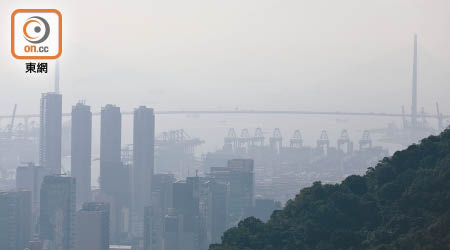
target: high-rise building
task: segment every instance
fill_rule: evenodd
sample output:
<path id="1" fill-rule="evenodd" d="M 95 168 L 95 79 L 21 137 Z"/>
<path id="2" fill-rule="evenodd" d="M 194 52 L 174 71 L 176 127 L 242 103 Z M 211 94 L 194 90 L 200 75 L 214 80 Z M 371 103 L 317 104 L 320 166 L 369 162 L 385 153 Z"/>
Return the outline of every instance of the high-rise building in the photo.
<path id="1" fill-rule="evenodd" d="M 34 165 L 34 163 L 29 163 L 25 165 L 17 167 L 16 172 L 16 190 L 27 190 L 31 191 L 32 216 L 32 224 L 34 225 L 38 224 L 39 213 L 40 191 L 41 185 L 45 176 L 50 175 L 51 171 L 50 169 L 39 166 Z"/>
<path id="2" fill-rule="evenodd" d="M 130 233 L 130 229 L 131 219 L 129 207 L 130 200 L 129 175 L 129 170 L 123 166 L 118 169 L 120 178 L 116 183 L 118 192 L 115 194 L 107 194 L 100 190 L 93 190 L 92 194 L 93 201 L 109 203 L 110 207 L 110 221 L 109 225 L 110 231 L 110 242 L 113 244 L 119 244 L 121 239 L 126 239 Z"/>
<path id="3" fill-rule="evenodd" d="M 29 163 L 23 166 L 18 166 L 16 170 L 16 189 L 19 190 L 23 189 L 30 190 L 31 192 L 33 207 L 38 207 L 40 199 L 40 188 L 43 180 L 45 176 L 49 175 L 51 171 L 48 169 L 41 166 L 37 166 L 33 163 Z"/>
<path id="4" fill-rule="evenodd" d="M 100 183 L 101 195 L 97 201 L 105 201 L 110 203 L 110 242 L 117 244 L 124 235 L 128 234 L 129 216 L 130 182 L 130 171 L 129 166 L 123 165 L 121 159 L 121 118 L 120 107 L 109 104 L 101 109 L 101 124 L 100 147 Z"/>
<path id="5" fill-rule="evenodd" d="M 116 190 L 121 188 L 117 182 L 122 178 L 119 174 L 121 165 L 121 118 L 120 107 L 109 104 L 101 109 L 101 123 L 100 146 L 100 187 L 102 192 L 106 194 L 114 195 Z"/>
<path id="6" fill-rule="evenodd" d="M 153 206 L 156 206 L 160 207 L 161 211 L 165 213 L 167 209 L 173 207 L 173 184 L 176 180 L 173 174 L 154 174 L 152 181 L 152 193 L 158 193 L 158 195 L 153 195 L 152 202 Z"/>
<path id="7" fill-rule="evenodd" d="M 34 239 L 30 241 L 29 246 L 29 250 L 42 250 L 42 245 L 40 240 L 38 239 Z"/>
<path id="8" fill-rule="evenodd" d="M 71 175 L 75 178 L 77 183 L 76 188 L 77 203 L 81 204 L 91 200 L 91 156 L 92 122 L 92 114 L 89 106 L 82 103 L 78 103 L 72 107 L 71 144 Z"/>
<path id="9" fill-rule="evenodd" d="M 210 238 L 211 242 L 209 243 L 220 243 L 222 234 L 227 228 L 228 204 L 227 204 L 229 192 L 229 185 L 226 183 L 219 183 L 213 180 L 209 183 L 210 191 L 210 198 L 209 221 Z"/>
<path id="10" fill-rule="evenodd" d="M 153 222 L 155 222 L 151 219 L 155 218 L 151 206 L 146 206 L 144 209 L 144 238 L 144 250 L 149 250 L 156 249 L 153 246 L 154 236 L 156 236 L 153 231 Z"/>
<path id="11" fill-rule="evenodd" d="M 75 179 L 72 177 L 68 177 L 53 175 L 45 177 L 41 187 L 40 200 L 40 218 L 39 222 L 40 226 L 40 239 L 42 240 L 44 248 L 50 250 L 73 250 L 75 245 L 75 214 L 76 200 L 75 193 L 76 188 Z"/>
<path id="12" fill-rule="evenodd" d="M 185 246 L 181 244 L 181 235 L 183 231 L 183 216 L 178 213 L 175 209 L 171 208 L 168 212 L 164 219 L 164 231 L 163 244 L 162 250 L 186 250 Z"/>
<path id="13" fill-rule="evenodd" d="M 173 184 L 173 207 L 178 215 L 183 217 L 182 229 L 179 233 L 179 245 L 183 246 L 183 250 L 192 250 L 200 248 L 200 225 L 199 202 L 199 177 L 189 177 L 184 181 L 178 181 Z"/>
<path id="14" fill-rule="evenodd" d="M 163 249 L 162 242 L 164 232 L 164 219 L 168 209 L 172 207 L 173 201 L 173 184 L 176 180 L 172 174 L 155 174 L 152 179 L 152 202 L 152 206 L 145 207 L 144 218 L 144 250 L 157 249 Z"/>
<path id="15" fill-rule="evenodd" d="M 207 250 L 212 241 L 211 240 L 211 223 L 212 215 L 211 211 L 212 207 L 212 194 L 211 179 L 207 177 L 197 177 L 198 181 L 199 207 L 199 221 L 198 226 L 199 224 L 198 237 L 198 245 L 199 245 L 198 249 L 203 250 Z"/>
<path id="16" fill-rule="evenodd" d="M 109 248 L 109 250 L 131 250 L 134 248 L 130 245 L 110 245 Z"/>
<path id="17" fill-rule="evenodd" d="M 133 150 L 133 165 L 132 172 L 133 170 L 132 181 L 132 206 L 133 212 L 141 218 L 144 214 L 144 207 L 151 205 L 151 184 L 154 168 L 154 155 L 155 133 L 155 117 L 152 109 L 142 106 L 134 110 Z"/>
<path id="18" fill-rule="evenodd" d="M 28 247 L 29 242 L 31 239 L 31 191 L 15 191 L 13 192 L 0 192 L 0 249 L 11 250 L 22 250 Z"/>
<path id="19" fill-rule="evenodd" d="M 229 183 L 229 190 L 230 190 L 228 203 L 229 221 L 228 225 L 232 225 L 236 223 L 244 217 L 246 210 L 252 208 L 254 204 L 254 179 L 253 166 L 254 164 L 252 159 L 234 159 L 228 161 L 227 167 L 213 167 L 212 166 L 210 176 L 219 182 Z"/>
<path id="20" fill-rule="evenodd" d="M 82 209 L 76 213 L 76 239 L 75 250 L 109 250 L 109 204 L 101 202 L 88 202 L 84 203 Z"/>
<path id="21" fill-rule="evenodd" d="M 51 92 L 49 93 L 43 93 L 41 97 L 40 110 L 40 133 L 39 156 L 39 162 L 41 166 L 51 169 L 54 174 L 61 174 L 61 138 L 62 124 L 62 95 Z"/>

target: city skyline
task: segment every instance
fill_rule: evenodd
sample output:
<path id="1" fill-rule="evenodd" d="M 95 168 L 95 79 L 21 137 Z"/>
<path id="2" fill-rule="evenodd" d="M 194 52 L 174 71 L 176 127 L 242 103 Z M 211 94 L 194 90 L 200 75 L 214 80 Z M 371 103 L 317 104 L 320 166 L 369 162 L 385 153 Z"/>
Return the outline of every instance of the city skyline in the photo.
<path id="1" fill-rule="evenodd" d="M 333 109 L 353 111 L 399 111 L 399 106 L 410 103 L 410 93 L 404 90 L 411 84 L 412 37 L 416 32 L 419 37 L 419 91 L 423 94 L 418 97 L 419 104 L 431 112 L 436 101 L 440 103 L 444 113 L 449 105 L 445 94 L 450 77 L 446 72 L 450 51 L 447 45 L 450 39 L 446 28 L 450 21 L 444 10 L 448 9 L 449 1 L 439 0 L 432 3 L 401 1 L 394 3 L 387 0 L 361 4 L 357 1 L 313 3 L 287 2 L 282 4 L 267 0 L 258 4 L 240 3 L 240 14 L 225 22 L 220 16 L 232 17 L 235 1 L 224 4 L 221 9 L 213 3 L 204 8 L 212 13 L 222 13 L 212 19 L 210 25 L 201 23 L 202 18 L 213 18 L 209 13 L 195 8 L 203 2 L 196 0 L 190 5 L 178 3 L 199 17 L 186 23 L 191 16 L 161 2 L 147 3 L 138 0 L 133 6 L 123 3 L 110 4 L 110 12 L 103 13 L 100 21 L 93 12 L 79 11 L 81 5 L 52 1 L 47 2 L 64 13 L 64 52 L 61 58 L 61 93 L 66 94 L 62 109 L 69 113 L 71 105 L 84 98 L 96 112 L 106 103 L 113 103 L 128 111 L 143 104 L 157 110 L 194 109 L 212 108 L 217 109 L 305 109 L 330 110 L 330 105 L 316 100 L 331 100 Z M 0 43 L 4 49 L 0 51 L 0 70 L 5 76 L 5 97 L 0 102 L 0 114 L 10 114 L 15 103 L 19 103 L 18 113 L 39 113 L 34 104 L 38 94 L 52 90 L 54 65 L 49 64 L 49 73 L 45 76 L 26 76 L 23 72 L 23 62 L 10 60 L 9 39 L 2 39 Z M 119 32 L 129 35 L 106 44 L 93 30 L 100 27 L 112 33 Z M 15 1 L 5 1 L 0 5 L 5 17 L 22 4 Z M 138 13 L 120 22 L 111 18 L 122 10 Z M 117 55 L 111 54 L 112 49 L 129 42 L 138 44 L 121 51 L 116 51 Z M 91 52 L 95 59 L 86 60 L 77 56 L 86 54 L 82 50 Z M 170 23 L 171 33 L 164 33 L 162 23 Z M 377 96 L 392 96 L 377 104 Z M 102 89 L 110 89 L 108 97 L 101 94 Z M 187 36 L 183 29 L 191 32 L 197 36 Z M 80 23 L 80 12 L 87 15 Z M 147 30 L 137 38 L 138 30 Z M 3 30 L 10 30 L 5 20 Z M 271 98 L 276 102 L 266 103 L 266 98 Z M 127 29 L 138 22 L 142 25 Z M 250 29 L 248 34 L 242 33 L 243 29 Z M 269 52 L 272 60 L 265 60 Z M 343 100 L 353 99 L 352 104 Z M 319 15 L 312 14 L 322 9 Z M 446 89 L 436 93 L 435 89 Z M 113 25 L 105 25 L 106 20 Z M 98 2 L 88 3 L 97 6 Z M 209 47 L 205 43 L 211 41 Z"/>
<path id="2" fill-rule="evenodd" d="M 450 2 L 443 0 L 430 2 L 401 0 L 359 1 L 233 0 L 221 2 L 202 0 L 144 1 L 66 1 L 44 0 L 45 9 L 36 9 L 35 3 L 7 0 L 0 3 L 0 16 L 11 17 L 11 54 L 32 58 L 59 58 L 52 61 L 23 61 L 0 50 L 0 70 L 3 86 L 0 104 L 0 250 L 126 250 L 347 249 L 399 248 L 404 249 L 440 249 L 450 244 L 448 225 L 449 198 L 450 83 L 450 32 Z M 7 47 L 8 41 L 0 38 L 0 48 Z M 0 22 L 0 30 L 8 30 L 4 22 Z M 40 69 L 33 73 L 33 63 Z"/>

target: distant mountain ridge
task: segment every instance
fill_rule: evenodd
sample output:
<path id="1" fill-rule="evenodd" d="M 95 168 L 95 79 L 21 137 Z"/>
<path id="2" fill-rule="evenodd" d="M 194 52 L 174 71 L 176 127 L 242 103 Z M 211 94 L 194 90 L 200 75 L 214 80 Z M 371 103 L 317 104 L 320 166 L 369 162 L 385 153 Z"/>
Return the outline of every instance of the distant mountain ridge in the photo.
<path id="1" fill-rule="evenodd" d="M 431 136 L 422 140 L 420 144 L 411 145 L 405 150 L 396 152 L 392 157 L 385 158 L 374 168 L 369 168 L 365 176 L 350 176 L 340 184 L 326 185 L 316 182 L 310 187 L 303 189 L 294 199 L 289 201 L 283 210 L 275 211 L 268 222 L 264 223 L 253 217 L 241 221 L 238 226 L 230 229 L 224 233 L 221 244 L 210 245 L 210 250 L 287 250 L 316 249 L 320 250 L 343 249 L 375 249 L 379 250 L 396 249 L 450 249 L 450 128 L 436 136 Z"/>

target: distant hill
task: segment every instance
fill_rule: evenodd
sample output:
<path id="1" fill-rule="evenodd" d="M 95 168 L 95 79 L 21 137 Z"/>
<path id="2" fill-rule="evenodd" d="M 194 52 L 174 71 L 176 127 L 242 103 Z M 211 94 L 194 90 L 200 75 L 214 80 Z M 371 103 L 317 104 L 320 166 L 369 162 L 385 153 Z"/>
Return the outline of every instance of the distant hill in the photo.
<path id="1" fill-rule="evenodd" d="M 450 128 L 438 136 L 431 136 L 422 140 L 420 144 L 411 145 L 405 150 L 397 152 L 391 157 L 383 159 L 375 168 L 369 168 L 365 176 L 350 176 L 340 184 L 326 185 L 316 182 L 310 187 L 304 189 L 292 200 L 288 201 L 284 209 L 273 213 L 269 221 L 265 223 L 252 217 L 246 219 L 224 233 L 221 244 L 211 245 L 209 250 L 251 250 L 344 249 L 422 249 L 450 249 Z"/>

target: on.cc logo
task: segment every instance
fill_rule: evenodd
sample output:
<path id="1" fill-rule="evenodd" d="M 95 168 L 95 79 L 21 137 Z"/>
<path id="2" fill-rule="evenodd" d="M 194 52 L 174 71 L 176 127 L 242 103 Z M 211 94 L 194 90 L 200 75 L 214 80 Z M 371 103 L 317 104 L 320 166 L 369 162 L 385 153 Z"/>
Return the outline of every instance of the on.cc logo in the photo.
<path id="1" fill-rule="evenodd" d="M 48 37 L 50 33 L 50 27 L 48 23 L 44 18 L 38 16 L 34 16 L 29 18 L 28 18 L 23 27 L 23 31 L 25 39 L 29 42 L 32 43 L 36 44 L 44 42 Z"/>
<path id="2" fill-rule="evenodd" d="M 11 15 L 11 53 L 13 57 L 17 59 L 36 60 L 48 60 L 60 58 L 62 51 L 62 15 L 57 9 L 16 9 Z"/>

